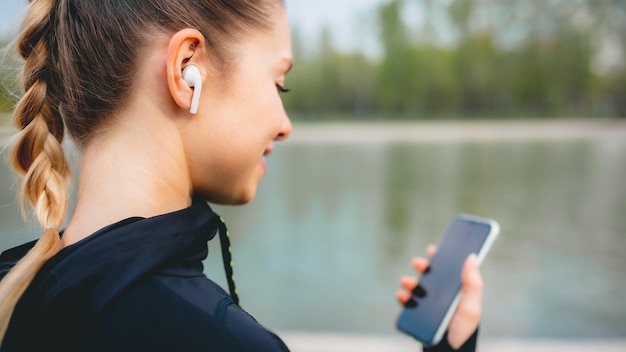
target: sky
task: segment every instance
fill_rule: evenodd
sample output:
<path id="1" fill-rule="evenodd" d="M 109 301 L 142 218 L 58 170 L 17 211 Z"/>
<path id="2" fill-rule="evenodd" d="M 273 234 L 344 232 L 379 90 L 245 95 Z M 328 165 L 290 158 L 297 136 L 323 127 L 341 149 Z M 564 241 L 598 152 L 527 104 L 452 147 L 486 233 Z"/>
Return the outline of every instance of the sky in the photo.
<path id="1" fill-rule="evenodd" d="M 385 0 L 317 0 L 313 1 L 299 0 L 286 0 L 287 12 L 292 28 L 300 34 L 306 42 L 316 40 L 322 28 L 326 26 L 332 30 L 332 38 L 337 48 L 343 51 L 350 51 L 358 48 L 366 52 L 376 52 L 377 34 L 373 29 L 373 25 L 376 20 L 376 7 Z"/>
<path id="2" fill-rule="evenodd" d="M 0 36 L 4 37 L 16 32 L 20 22 L 23 16 L 25 7 L 27 2 L 26 0 L 2 0 L 0 3 Z"/>
<path id="3" fill-rule="evenodd" d="M 363 33 L 363 28 L 373 26 L 363 26 L 363 22 L 370 22 L 375 20 L 375 10 L 377 5 L 386 0 L 317 0 L 313 1 L 303 0 L 286 0 L 288 16 L 292 25 L 306 41 L 313 41 L 317 39 L 317 35 L 324 26 L 328 26 L 332 30 L 334 43 L 339 49 L 350 50 L 358 48 L 365 50 L 374 50 L 376 33 Z M 0 0 L 0 36 L 5 37 L 16 32 L 25 11 L 27 0 Z"/>

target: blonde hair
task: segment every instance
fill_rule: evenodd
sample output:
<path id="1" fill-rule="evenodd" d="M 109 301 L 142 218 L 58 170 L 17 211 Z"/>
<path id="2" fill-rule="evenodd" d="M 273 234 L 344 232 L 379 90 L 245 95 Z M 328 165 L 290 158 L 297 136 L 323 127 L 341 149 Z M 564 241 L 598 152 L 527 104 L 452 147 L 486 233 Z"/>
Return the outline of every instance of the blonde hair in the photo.
<path id="1" fill-rule="evenodd" d="M 0 344 L 5 333 L 16 304 L 43 264 L 60 250 L 61 246 L 59 234 L 59 229 L 65 218 L 68 202 L 67 181 L 70 175 L 70 169 L 61 145 L 64 132 L 63 122 L 58 111 L 58 105 L 48 93 L 49 73 L 47 31 L 50 24 L 50 14 L 54 6 L 54 0 L 32 1 L 22 25 L 18 41 L 19 54 L 25 59 L 23 71 L 23 82 L 25 93 L 15 109 L 14 116 L 16 125 L 20 130 L 17 135 L 13 146 L 11 158 L 14 169 L 23 176 L 21 191 L 22 202 L 26 201 L 34 208 L 37 219 L 45 230 L 33 249 L 12 269 L 0 283 Z"/>
<path id="2" fill-rule="evenodd" d="M 83 146 L 102 124 L 124 105 L 132 87 L 139 54 L 150 43 L 150 36 L 157 31 L 169 33 L 186 28 L 198 28 L 205 37 L 209 48 L 222 64 L 222 71 L 229 67 L 232 44 L 250 29 L 270 29 L 267 9 L 283 1 L 215 0 L 151 0 L 31 0 L 17 40 L 18 53 L 25 60 L 22 76 L 24 94 L 14 110 L 15 124 L 19 130 L 12 148 L 11 161 L 16 172 L 23 176 L 21 187 L 22 204 L 27 203 L 34 209 L 37 220 L 44 229 L 43 234 L 31 251 L 19 261 L 0 283 L 0 345 L 5 335 L 16 304 L 43 265 L 61 249 L 59 230 L 65 219 L 68 206 L 68 181 L 72 173 L 62 147 L 65 128 L 79 146 Z"/>

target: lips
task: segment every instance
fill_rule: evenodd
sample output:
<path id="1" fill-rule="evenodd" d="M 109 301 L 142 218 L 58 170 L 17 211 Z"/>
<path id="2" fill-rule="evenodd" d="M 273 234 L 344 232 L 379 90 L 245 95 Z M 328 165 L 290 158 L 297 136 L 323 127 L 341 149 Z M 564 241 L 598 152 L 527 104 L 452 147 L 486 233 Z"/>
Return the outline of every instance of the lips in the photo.
<path id="1" fill-rule="evenodd" d="M 263 156 L 260 161 L 260 163 L 263 169 L 263 174 L 266 174 L 267 172 L 268 167 L 267 166 L 266 159 L 272 152 L 273 148 L 271 146 L 268 148 L 264 150 Z"/>

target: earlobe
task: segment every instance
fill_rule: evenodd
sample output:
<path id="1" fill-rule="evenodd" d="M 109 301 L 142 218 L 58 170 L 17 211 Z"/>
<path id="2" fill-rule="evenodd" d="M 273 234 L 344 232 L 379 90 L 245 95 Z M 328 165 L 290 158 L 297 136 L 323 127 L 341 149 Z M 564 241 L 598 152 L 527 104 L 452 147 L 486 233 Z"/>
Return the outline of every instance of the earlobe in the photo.
<path id="1" fill-rule="evenodd" d="M 202 61 L 207 57 L 204 53 L 205 47 L 204 38 L 200 32 L 194 29 L 183 29 L 173 35 L 169 42 L 166 61 L 167 84 L 171 95 L 175 104 L 180 108 L 184 110 L 189 111 L 193 114 L 197 113 L 202 91 L 203 82 L 206 72 L 202 69 L 208 65 Z"/>

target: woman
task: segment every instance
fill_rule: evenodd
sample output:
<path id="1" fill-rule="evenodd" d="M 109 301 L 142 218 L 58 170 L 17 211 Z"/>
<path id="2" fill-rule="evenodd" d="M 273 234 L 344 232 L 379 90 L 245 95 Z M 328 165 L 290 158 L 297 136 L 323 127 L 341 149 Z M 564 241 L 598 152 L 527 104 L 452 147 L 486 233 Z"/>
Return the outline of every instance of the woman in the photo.
<path id="1" fill-rule="evenodd" d="M 206 203 L 243 204 L 251 200 L 267 168 L 264 159 L 272 153 L 274 142 L 288 138 L 292 127 L 279 98 L 292 63 L 288 25 L 282 1 L 210 0 L 31 0 L 18 41 L 18 51 L 25 60 L 23 79 L 25 94 L 14 111 L 18 132 L 11 159 L 16 170 L 24 175 L 21 197 L 32 206 L 44 232 L 38 241 L 5 252 L 0 261 L 0 334 L 2 351 L 69 350 L 232 351 L 287 351 L 287 347 L 238 306 L 231 268 L 227 266 L 230 295 L 203 275 L 201 260 L 207 256 L 207 242 L 219 232 L 224 244 L 228 239 L 225 225 Z M 480 310 L 481 282 L 476 264 L 469 259 L 464 272 L 464 296 L 450 328 L 448 342 L 459 348 L 476 329 Z M 70 172 L 61 144 L 66 129 L 82 152 L 77 205 L 61 237 L 60 230 L 67 213 L 67 182 Z M 405 303 L 417 280 L 403 279 L 398 299 Z M 423 271 L 428 262 L 420 258 L 414 266 Z M 230 264 L 228 244 L 223 249 L 225 264 Z M 474 349 L 472 339 L 463 348 Z"/>

